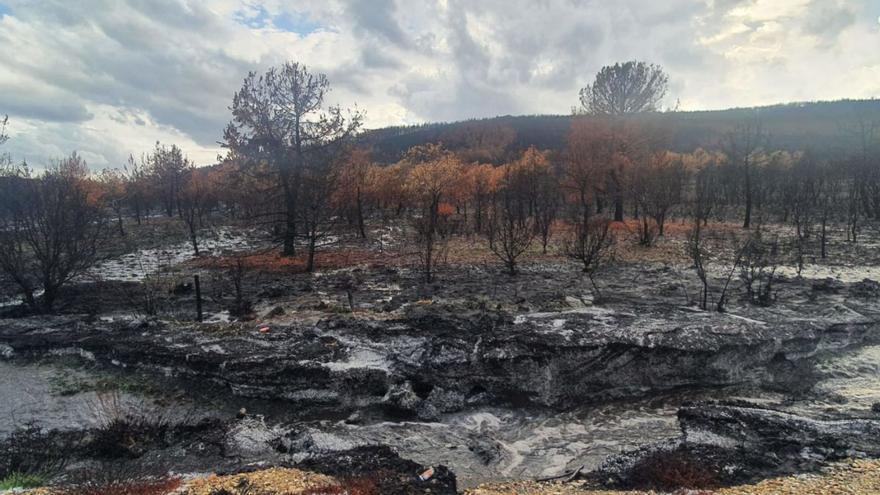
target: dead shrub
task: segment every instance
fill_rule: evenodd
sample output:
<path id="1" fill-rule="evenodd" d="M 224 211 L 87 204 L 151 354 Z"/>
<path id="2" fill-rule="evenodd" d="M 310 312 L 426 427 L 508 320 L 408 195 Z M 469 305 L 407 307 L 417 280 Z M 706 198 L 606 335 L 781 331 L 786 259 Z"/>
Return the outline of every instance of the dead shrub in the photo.
<path id="1" fill-rule="evenodd" d="M 687 450 L 679 449 L 671 452 L 656 452 L 639 461 L 632 469 L 629 480 L 629 484 L 632 488 L 649 489 L 671 491 L 684 488 L 693 490 L 716 489 L 719 485 L 717 475 L 703 462 L 694 458 Z"/>
<path id="2" fill-rule="evenodd" d="M 92 439 L 88 446 L 89 453 L 97 458 L 109 459 L 126 458 L 138 458 L 153 446 L 167 446 L 167 436 L 172 426 L 170 418 L 164 412 L 141 401 L 135 403 L 127 402 L 115 391 L 98 393 L 96 400 L 91 406 L 94 415 L 98 421 L 98 428 L 93 432 Z"/>
<path id="3" fill-rule="evenodd" d="M 44 431 L 34 423 L 25 423 L 4 440 L 0 441 L 0 479 L 14 473 L 51 477 L 63 470 L 68 461 L 68 449 L 60 442 L 56 441 L 51 434 Z"/>
<path id="4" fill-rule="evenodd" d="M 749 302 L 761 306 L 770 306 L 774 302 L 775 296 L 773 292 L 775 274 L 779 265 L 779 244 L 777 240 L 766 240 L 760 229 L 756 229 L 748 238 L 740 249 L 740 278 L 746 291 L 746 297 Z"/>
<path id="5" fill-rule="evenodd" d="M 114 462 L 105 463 L 75 471 L 69 475 L 64 486 L 56 491 L 59 495 L 167 495 L 179 489 L 182 483 L 180 477 L 172 477 L 162 474 L 151 474 L 144 471 L 141 467 Z"/>

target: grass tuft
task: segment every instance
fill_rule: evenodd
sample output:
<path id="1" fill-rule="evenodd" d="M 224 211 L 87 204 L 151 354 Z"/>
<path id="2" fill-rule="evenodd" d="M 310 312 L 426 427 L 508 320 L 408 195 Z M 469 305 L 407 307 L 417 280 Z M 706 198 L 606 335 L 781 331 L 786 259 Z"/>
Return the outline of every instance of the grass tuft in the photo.
<path id="1" fill-rule="evenodd" d="M 0 491 L 4 490 L 8 490 L 16 488 L 21 488 L 25 489 L 30 488 L 37 488 L 45 485 L 47 481 L 46 478 L 38 474 L 29 474 L 17 472 L 12 472 L 2 479 L 0 479 Z"/>

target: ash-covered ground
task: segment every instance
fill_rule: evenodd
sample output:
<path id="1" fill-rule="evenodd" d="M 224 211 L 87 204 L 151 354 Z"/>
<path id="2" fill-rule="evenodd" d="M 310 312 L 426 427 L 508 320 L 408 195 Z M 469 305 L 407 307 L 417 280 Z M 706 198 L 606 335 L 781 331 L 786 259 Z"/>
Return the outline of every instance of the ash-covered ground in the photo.
<path id="1" fill-rule="evenodd" d="M 129 452 L 131 464 L 158 464 L 176 472 L 192 473 L 298 463 L 374 445 L 390 446 L 397 455 L 423 466 L 448 466 L 462 488 L 486 482 L 540 478 L 608 468 L 608 457 L 651 444 L 681 442 L 682 429 L 709 428 L 699 421 L 683 424 L 679 413 L 696 403 L 747 404 L 792 417 L 873 425 L 880 417 L 871 407 L 880 400 L 879 278 L 874 240 L 831 243 L 827 260 L 808 257 L 800 270 L 792 260 L 780 258 L 772 267 L 770 299 L 759 305 L 747 299 L 735 258 L 736 233 L 722 224 L 715 228 L 716 255 L 709 261 L 711 307 L 730 279 L 724 312 L 698 308 L 699 283 L 685 255 L 685 236 L 674 229 L 653 248 L 638 247 L 623 228 L 613 260 L 595 274 L 596 287 L 571 263 L 552 249 L 544 255 L 536 245 L 522 261 L 517 276 L 507 275 L 478 238 L 452 240 L 434 281 L 425 283 L 401 228 L 375 225 L 366 240 L 335 236 L 318 252 L 318 271 L 305 274 L 302 257 L 280 258 L 269 235 L 256 229 L 228 225 L 205 233 L 201 256 L 195 257 L 186 239 L 169 227 L 142 232 L 166 232 L 107 247 L 106 259 L 65 289 L 56 315 L 29 315 L 7 290 L 0 339 L 0 437 L 11 438 L 28 424 L 75 444 L 64 470 L 105 461 L 103 454 L 72 433 L 103 429 L 116 414 L 162 416 L 165 432 Z M 813 466 L 779 460 L 777 470 L 757 462 L 741 479 Z M 193 274 L 200 277 L 204 321 L 197 322 Z M 710 443 L 731 432 L 714 431 Z"/>

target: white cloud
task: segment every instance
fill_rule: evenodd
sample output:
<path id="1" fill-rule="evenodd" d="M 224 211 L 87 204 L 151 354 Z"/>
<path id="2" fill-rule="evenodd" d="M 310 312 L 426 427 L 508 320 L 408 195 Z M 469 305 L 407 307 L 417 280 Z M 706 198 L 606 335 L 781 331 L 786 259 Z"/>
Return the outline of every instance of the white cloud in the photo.
<path id="1" fill-rule="evenodd" d="M 597 0 L 451 0 L 416 2 L 397 0 L 264 0 L 80 0 L 0 0 L 0 70 L 0 113 L 10 113 L 13 139 L 5 146 L 13 155 L 38 164 L 79 149 L 95 167 L 116 166 L 130 153 L 141 154 L 157 140 L 181 145 L 199 164 L 214 162 L 232 95 L 248 71 L 259 71 L 291 59 L 328 74 L 333 86 L 330 101 L 366 110 L 368 127 L 519 113 L 566 113 L 577 100 L 577 92 L 602 65 L 629 59 L 642 59 L 661 64 L 669 71 L 673 93 L 668 104 L 680 98 L 684 109 L 719 108 L 796 100 L 878 96 L 880 62 L 875 54 L 880 32 L 878 6 L 866 0 L 622 0 L 613 4 Z"/>

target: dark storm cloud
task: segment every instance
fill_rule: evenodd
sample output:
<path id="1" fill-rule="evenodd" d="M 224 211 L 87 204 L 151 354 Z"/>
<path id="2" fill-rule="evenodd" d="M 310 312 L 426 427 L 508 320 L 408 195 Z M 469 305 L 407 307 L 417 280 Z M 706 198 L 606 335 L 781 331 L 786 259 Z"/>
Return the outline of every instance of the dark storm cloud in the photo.
<path id="1" fill-rule="evenodd" d="M 368 1 L 354 0 L 345 0 L 346 8 L 344 12 L 350 16 L 358 31 L 364 34 L 368 34 L 388 41 L 397 46 L 408 46 L 411 42 L 398 23 L 396 19 L 397 6 L 394 0 L 372 0 Z"/>
<path id="2" fill-rule="evenodd" d="M 81 2 L 44 2 L 18 5 L 14 12 L 48 35 L 41 41 L 46 52 L 63 61 L 65 66 L 35 64 L 33 60 L 17 59 L 7 63 L 16 73 L 46 82 L 63 91 L 99 104 L 134 108 L 146 111 L 161 124 L 171 126 L 190 136 L 198 143 L 210 145 L 218 140 L 222 124 L 228 118 L 226 108 L 221 102 L 230 98 L 239 80 L 252 65 L 225 55 L 221 46 L 205 42 L 213 36 L 222 37 L 225 27 L 214 20 L 216 16 L 197 2 L 186 4 L 171 0 L 151 1 L 133 0 L 127 3 L 103 1 Z M 13 107 L 5 111 L 31 118 L 36 110 L 28 112 Z M 64 33 L 50 23 L 54 20 L 64 25 Z M 75 114 L 84 118 L 85 112 L 81 110 Z M 80 43 L 69 43 L 73 37 Z"/>
<path id="3" fill-rule="evenodd" d="M 35 91 L 31 88 L 27 88 L 5 85 L 0 85 L 0 115 L 5 114 L 50 122 L 81 122 L 91 119 L 92 115 L 77 97 L 69 94 L 65 95 L 57 92 L 49 91 Z"/>
<path id="4" fill-rule="evenodd" d="M 370 44 L 361 49 L 361 61 L 364 67 L 368 69 L 397 69 L 401 67 L 402 62 L 396 58 L 390 55 L 381 47 Z"/>

